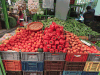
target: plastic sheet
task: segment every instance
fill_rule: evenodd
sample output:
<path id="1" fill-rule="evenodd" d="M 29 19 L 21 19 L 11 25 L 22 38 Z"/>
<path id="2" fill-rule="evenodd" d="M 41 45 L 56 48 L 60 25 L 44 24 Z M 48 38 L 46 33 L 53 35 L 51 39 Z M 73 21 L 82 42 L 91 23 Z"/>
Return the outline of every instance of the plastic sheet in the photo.
<path id="1" fill-rule="evenodd" d="M 43 6 L 43 8 L 47 8 L 54 9 L 54 0 L 43 0 L 42 8 Z"/>

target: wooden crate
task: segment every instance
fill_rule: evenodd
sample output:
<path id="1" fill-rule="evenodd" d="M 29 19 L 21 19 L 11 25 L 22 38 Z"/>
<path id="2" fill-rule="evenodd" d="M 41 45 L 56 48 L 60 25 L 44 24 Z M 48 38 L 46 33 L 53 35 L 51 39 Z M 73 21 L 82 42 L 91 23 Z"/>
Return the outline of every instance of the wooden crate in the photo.
<path id="1" fill-rule="evenodd" d="M 84 68 L 84 71 L 91 72 L 100 72 L 100 62 L 97 62 L 87 61 Z"/>

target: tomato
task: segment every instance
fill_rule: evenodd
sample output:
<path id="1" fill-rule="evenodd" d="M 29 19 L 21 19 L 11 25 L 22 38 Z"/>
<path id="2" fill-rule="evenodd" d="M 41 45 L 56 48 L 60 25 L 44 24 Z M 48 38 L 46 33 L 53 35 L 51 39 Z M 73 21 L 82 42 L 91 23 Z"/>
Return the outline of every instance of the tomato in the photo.
<path id="1" fill-rule="evenodd" d="M 32 47 L 30 48 L 33 50 L 36 48 Z"/>
<path id="2" fill-rule="evenodd" d="M 39 48 L 39 45 L 36 45 L 36 48 Z"/>
<path id="3" fill-rule="evenodd" d="M 30 51 L 33 52 L 37 52 L 34 50 Z"/>
<path id="4" fill-rule="evenodd" d="M 55 53 L 58 53 L 60 51 L 57 49 L 55 49 Z"/>
<path id="5" fill-rule="evenodd" d="M 40 48 L 43 48 L 43 45 L 40 45 Z"/>
<path id="6" fill-rule="evenodd" d="M 45 47 L 43 47 L 43 52 L 48 52 L 48 49 Z"/>
<path id="7" fill-rule="evenodd" d="M 27 50 L 23 49 L 20 51 L 24 52 Z"/>
<path id="8" fill-rule="evenodd" d="M 54 49 L 50 49 L 50 53 L 54 53 Z"/>
<path id="9" fill-rule="evenodd" d="M 55 25 L 51 24 L 53 25 L 50 25 L 50 29 L 54 30 L 55 29 Z"/>
<path id="10" fill-rule="evenodd" d="M 63 51 L 63 53 L 67 53 L 67 48 L 64 48 Z"/>
<path id="11" fill-rule="evenodd" d="M 35 51 L 38 52 L 38 48 L 35 48 Z"/>
<path id="12" fill-rule="evenodd" d="M 51 40 L 50 39 L 49 44 L 53 45 L 51 44 L 54 44 L 54 42 L 55 41 Z"/>

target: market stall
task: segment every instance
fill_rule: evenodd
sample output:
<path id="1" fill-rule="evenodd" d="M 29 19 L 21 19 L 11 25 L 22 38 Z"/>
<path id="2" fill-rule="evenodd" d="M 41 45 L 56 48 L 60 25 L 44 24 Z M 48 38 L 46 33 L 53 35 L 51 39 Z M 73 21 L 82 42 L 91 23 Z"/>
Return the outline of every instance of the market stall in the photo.
<path id="1" fill-rule="evenodd" d="M 96 46 L 98 42 L 97 42 L 95 46 L 90 39 L 94 37 L 92 37 L 88 39 L 92 42 L 89 42 L 87 38 L 83 38 L 80 36 L 87 36 L 88 38 L 88 34 L 97 35 L 99 35 L 100 33 L 93 31 L 88 27 L 83 24 L 83 27 L 80 27 L 80 28 L 84 28 L 83 30 L 81 29 L 78 30 L 79 26 L 82 24 L 73 19 L 66 21 L 55 18 L 50 18 L 46 23 L 46 20 L 39 22 L 33 22 L 29 24 L 28 24 L 27 28 L 23 27 L 19 28 L 16 29 L 16 33 L 14 32 L 4 36 L 4 40 L 2 42 L 1 40 L 0 51 L 2 59 L 5 69 L 8 74 L 8 75 L 13 74 L 18 74 L 22 75 L 22 71 L 23 73 L 23 75 L 28 75 L 34 74 L 39 75 L 37 74 L 44 75 L 52 75 L 57 74 L 55 75 L 61 74 L 66 75 L 66 73 L 70 75 L 71 74 L 81 74 L 79 75 L 91 74 L 98 75 L 98 74 L 100 70 L 98 66 L 100 63 L 99 64 L 100 58 L 100 48 L 97 46 L 100 46 L 100 45 Z M 73 27 L 70 24 L 75 25 L 75 27 Z M 89 33 L 85 33 L 86 29 Z M 70 26 L 72 27 L 70 29 L 68 26 Z M 91 64 L 91 68 L 89 67 L 90 65 L 88 64 Z M 95 67 L 97 69 L 92 69 Z M 84 30 L 84 34 L 82 33 Z M 71 65 L 72 63 L 73 65 L 73 66 Z M 74 30 L 72 29 L 76 29 Z M 81 30 L 83 31 L 80 31 Z M 10 37 L 7 37 L 8 36 Z M 82 40 L 83 39 L 85 40 Z M 98 65 L 95 65 L 96 64 Z M 84 27 L 85 26 L 85 28 Z"/>

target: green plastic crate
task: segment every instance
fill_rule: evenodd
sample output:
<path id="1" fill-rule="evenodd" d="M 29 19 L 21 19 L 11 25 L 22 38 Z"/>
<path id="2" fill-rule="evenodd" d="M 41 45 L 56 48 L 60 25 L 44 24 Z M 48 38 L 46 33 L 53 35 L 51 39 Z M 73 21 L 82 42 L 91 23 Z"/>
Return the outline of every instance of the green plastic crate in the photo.
<path id="1" fill-rule="evenodd" d="M 0 75 L 6 75 L 5 68 L 4 70 L 3 64 L 1 59 L 1 55 L 0 57 Z"/>

